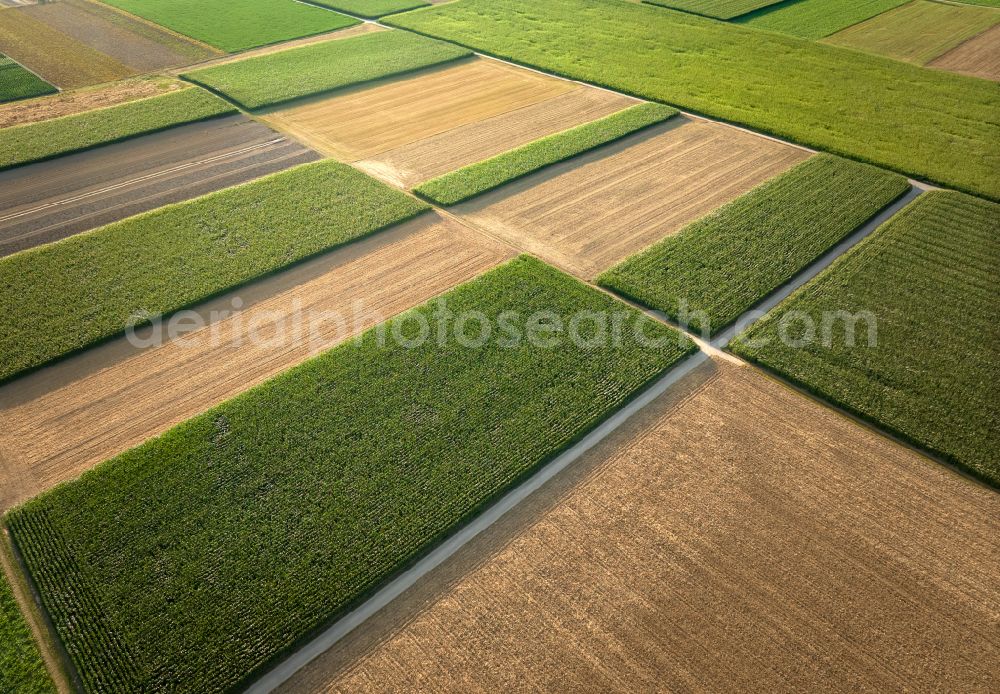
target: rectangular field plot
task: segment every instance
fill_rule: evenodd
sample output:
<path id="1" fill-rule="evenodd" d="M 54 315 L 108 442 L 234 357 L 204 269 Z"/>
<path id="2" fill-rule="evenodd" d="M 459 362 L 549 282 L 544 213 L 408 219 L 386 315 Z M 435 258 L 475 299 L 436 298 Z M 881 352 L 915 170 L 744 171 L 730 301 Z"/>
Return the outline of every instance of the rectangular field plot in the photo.
<path id="1" fill-rule="evenodd" d="M 411 589 L 293 677 L 278 694 L 371 693 L 409 689 L 417 681 L 422 691 L 466 692 L 470 681 L 486 692 L 530 690 L 618 693 L 677 691 L 891 691 L 901 687 L 932 691 L 945 682 L 956 691 L 996 691 L 1000 686 L 995 628 L 1000 601 L 995 559 L 1000 553 L 1000 497 L 750 369 L 719 361 L 674 387 Z"/>
<path id="2" fill-rule="evenodd" d="M 453 208 L 454 212 L 494 235 L 583 277 L 591 277 L 660 239 L 809 157 L 807 152 L 723 125 L 676 117 L 669 122 L 522 179 Z"/>
<path id="3" fill-rule="evenodd" d="M 966 41 L 1000 23 L 1000 10 L 995 9 L 933 2 L 929 0 L 916 0 L 908 4 L 832 35 L 823 41 L 835 45 L 865 51 L 923 65 Z"/>
<path id="4" fill-rule="evenodd" d="M 782 0 L 648 0 L 649 4 L 657 5 L 714 18 L 727 20 L 777 3 Z"/>
<path id="5" fill-rule="evenodd" d="M 12 59 L 0 53 L 0 102 L 14 101 L 53 93 L 57 90 L 47 82 L 23 67 Z"/>
<path id="6" fill-rule="evenodd" d="M 512 257 L 512 251 L 452 220 L 428 214 L 197 307 L 205 327 L 182 333 L 181 338 L 139 350 L 122 338 L 0 389 L 0 510 L 26 500 L 106 460 L 372 326 L 428 300 Z M 328 315 L 302 332 L 289 328 L 298 317 Z M 154 331 L 139 331 L 140 340 L 153 342 Z M 211 321 L 213 311 L 223 317 Z M 233 312 L 236 301 L 243 307 Z"/>
<path id="7" fill-rule="evenodd" d="M 735 20 L 738 23 L 747 25 L 753 28 L 780 32 L 809 39 L 820 39 L 911 1 L 912 0 L 799 0 L 791 3 L 780 3 L 759 12 L 755 12 Z"/>
<path id="8" fill-rule="evenodd" d="M 353 342 L 331 350 L 29 502 L 6 516 L 60 636 L 88 690 L 197 692 L 203 694 L 237 690 L 260 669 L 443 539 L 500 493 L 584 435 L 697 347 L 684 337 L 610 297 L 528 257 L 521 257 L 445 294 L 442 301 L 426 304 Z M 602 314 L 624 328 L 619 338 L 582 342 L 562 331 L 531 338 L 540 311 L 566 322 L 581 312 Z M 456 318 L 477 314 L 478 332 Z"/>
<path id="9" fill-rule="evenodd" d="M 1000 421 L 996 412 L 995 386 L 1000 380 L 1000 342 L 995 339 L 1000 314 L 1000 205 L 952 192 L 927 192 L 735 340 L 731 349 L 1000 487 Z"/>
<path id="10" fill-rule="evenodd" d="M 996 81 L 1000 81 L 1000 24 L 991 29 L 963 43 L 929 63 L 929 66 L 940 69 Z"/>

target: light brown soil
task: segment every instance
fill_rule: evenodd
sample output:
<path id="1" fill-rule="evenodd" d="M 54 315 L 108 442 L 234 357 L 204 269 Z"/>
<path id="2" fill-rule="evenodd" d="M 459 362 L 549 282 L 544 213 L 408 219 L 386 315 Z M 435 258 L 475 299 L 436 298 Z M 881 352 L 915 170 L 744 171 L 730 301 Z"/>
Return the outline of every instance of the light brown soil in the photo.
<path id="1" fill-rule="evenodd" d="M 0 106 L 0 128 L 30 123 L 80 113 L 98 108 L 102 108 L 178 90 L 187 86 L 173 79 L 160 76 L 154 77 L 135 78 L 100 87 L 89 87 L 24 101 L 16 102 Z"/>
<path id="2" fill-rule="evenodd" d="M 945 70 L 992 80 L 1000 82 L 1000 24 L 991 29 L 969 40 L 931 62 L 929 66 Z"/>
<path id="3" fill-rule="evenodd" d="M 288 692 L 464 692 L 543 691 L 603 692 L 704 691 L 998 691 L 1000 679 L 1000 496 L 804 397 L 750 367 L 708 362 L 413 588 L 302 671 L 283 688 Z"/>
<path id="4" fill-rule="evenodd" d="M 431 213 L 199 307 L 205 317 L 213 311 L 232 311 L 234 296 L 243 302 L 242 311 L 159 347 L 141 350 L 120 339 L 0 388 L 0 511 L 73 477 L 87 469 L 271 377 L 353 335 L 468 280 L 513 255 L 511 251 L 449 219 Z M 294 316 L 318 313 L 331 317 L 311 330 L 306 322 L 297 330 Z M 331 315 L 337 311 L 347 324 L 341 326 Z"/>
<path id="5" fill-rule="evenodd" d="M 445 67 L 433 69 L 366 88 L 357 88 L 343 93 L 272 113 L 267 119 L 322 152 L 348 162 L 371 158 L 375 155 L 473 123 L 535 104 L 577 88 L 574 84 L 487 59 L 473 58 Z"/>
<path id="6" fill-rule="evenodd" d="M 808 152 L 723 125 L 676 116 L 671 121 L 564 163 L 549 168 L 456 207 L 452 211 L 494 235 L 586 279 L 668 235 L 808 157 Z"/>
<path id="7" fill-rule="evenodd" d="M 541 138 L 606 116 L 639 103 L 636 99 L 610 92 L 581 86 L 556 97 L 482 121 L 470 124 L 384 152 L 371 159 L 355 162 L 357 166 L 390 183 L 405 188 L 411 188 L 434 177 L 489 158 Z"/>

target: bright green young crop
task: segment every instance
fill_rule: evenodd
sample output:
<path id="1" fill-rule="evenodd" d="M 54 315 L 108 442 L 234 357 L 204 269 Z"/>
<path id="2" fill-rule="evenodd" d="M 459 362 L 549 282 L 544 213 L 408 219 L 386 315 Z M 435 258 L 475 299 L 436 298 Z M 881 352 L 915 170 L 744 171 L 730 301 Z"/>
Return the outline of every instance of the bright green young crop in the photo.
<path id="1" fill-rule="evenodd" d="M 714 18 L 727 20 L 779 2 L 781 0 L 646 0 L 652 4 Z"/>
<path id="2" fill-rule="evenodd" d="M 47 671 L 32 634 L 21 612 L 5 575 L 0 570 L 0 691 L 21 694 L 55 694 L 56 689 Z"/>
<path id="3" fill-rule="evenodd" d="M 430 4 L 422 0 L 312 0 L 312 2 L 357 16 L 368 18 L 376 18 L 391 14 L 428 6 Z"/>

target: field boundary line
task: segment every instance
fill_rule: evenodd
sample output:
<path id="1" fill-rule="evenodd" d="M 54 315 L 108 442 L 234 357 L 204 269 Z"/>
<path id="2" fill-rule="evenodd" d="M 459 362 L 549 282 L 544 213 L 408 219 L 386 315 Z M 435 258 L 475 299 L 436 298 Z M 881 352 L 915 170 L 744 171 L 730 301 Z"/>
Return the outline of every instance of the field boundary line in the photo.
<path id="1" fill-rule="evenodd" d="M 13 62 L 26 71 L 30 73 L 56 90 L 56 93 L 63 93 L 63 88 L 55 84 L 21 62 L 4 53 L 4 57 Z M 5 105 L 33 99 L 43 98 L 47 96 L 53 96 L 53 93 L 49 93 L 10 100 L 12 101 L 3 102 Z"/>
<path id="2" fill-rule="evenodd" d="M 84 0 L 111 10 L 136 21 L 157 30 L 162 31 L 179 39 L 205 49 L 220 56 L 228 55 L 225 51 L 173 30 L 109 4 L 106 5 L 98 0 Z M 156 72 L 148 74 L 161 74 Z"/>

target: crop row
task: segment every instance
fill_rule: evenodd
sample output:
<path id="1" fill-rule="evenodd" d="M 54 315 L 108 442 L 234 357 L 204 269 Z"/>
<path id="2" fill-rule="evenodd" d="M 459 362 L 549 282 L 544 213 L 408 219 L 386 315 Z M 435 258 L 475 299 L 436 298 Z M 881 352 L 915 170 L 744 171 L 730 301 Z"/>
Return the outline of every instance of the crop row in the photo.
<path id="1" fill-rule="evenodd" d="M 1000 380 L 1000 340 L 995 339 L 1000 309 L 1000 205 L 958 193 L 938 191 L 924 194 L 733 342 L 732 349 L 841 406 L 991 482 L 1000 487 L 1000 424 L 993 391 Z"/>
<path id="2" fill-rule="evenodd" d="M 56 689 L 47 671 L 30 629 L 24 618 L 16 601 L 11 587 L 4 573 L 0 569 L 0 692 L 8 692 L 20 694 L 54 694 Z"/>
<path id="3" fill-rule="evenodd" d="M 334 349 L 118 457 L 11 512 L 9 523 L 53 620 L 89 690 L 211 692 L 230 690 L 304 637 L 342 613 L 526 475 L 574 442 L 695 348 L 689 340 L 631 308 L 530 257 L 521 257 L 347 344 Z M 573 316 L 588 316 L 574 334 Z"/>
<path id="4" fill-rule="evenodd" d="M 726 327 L 911 188 L 905 177 L 830 155 L 817 155 L 729 204 L 604 273 L 598 283 L 659 311 L 699 332 L 712 333 Z"/>
<path id="5" fill-rule="evenodd" d="M 54 87 L 8 57 L 0 53 L 0 102 L 4 102 L 34 97 L 57 92 Z"/>

